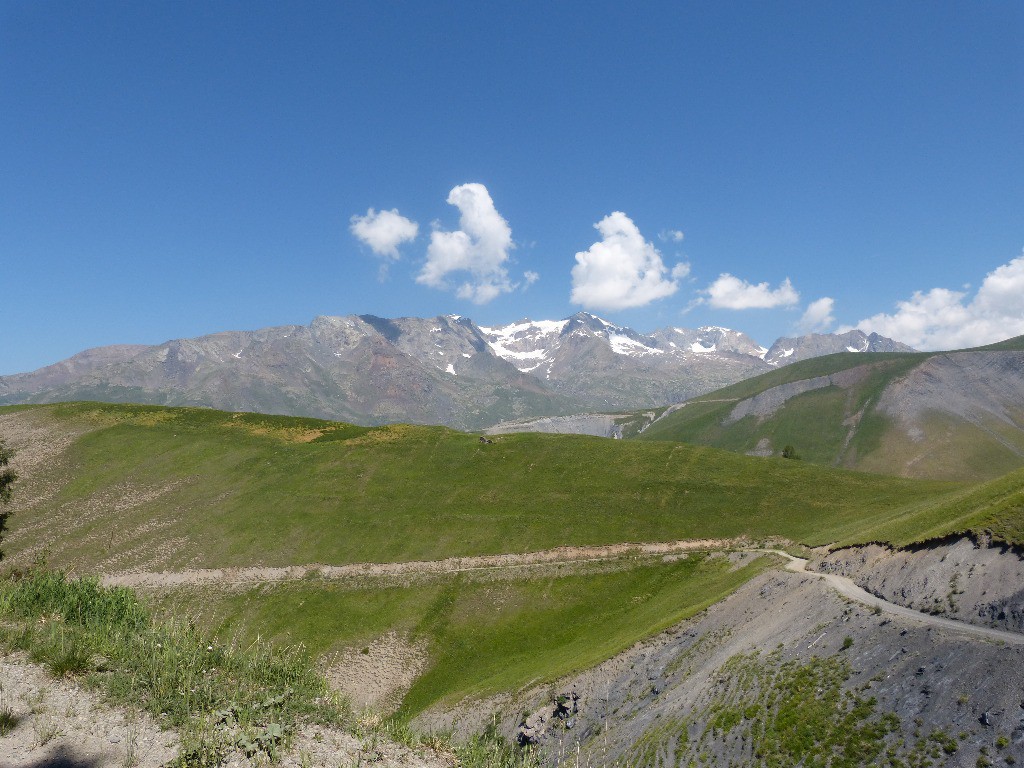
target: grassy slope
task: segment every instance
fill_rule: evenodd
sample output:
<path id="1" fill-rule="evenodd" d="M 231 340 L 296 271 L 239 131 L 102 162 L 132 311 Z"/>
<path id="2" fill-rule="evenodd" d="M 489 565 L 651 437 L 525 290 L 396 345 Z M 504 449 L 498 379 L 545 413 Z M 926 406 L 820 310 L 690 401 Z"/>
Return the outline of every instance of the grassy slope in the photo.
<path id="1" fill-rule="evenodd" d="M 380 561 L 537 549 L 558 545 L 702 537 L 782 535 L 811 544 L 886 538 L 901 543 L 968 527 L 987 527 L 1008 538 L 1024 539 L 1023 473 L 975 487 L 864 475 L 778 459 L 756 459 L 707 448 L 664 442 L 639 443 L 560 435 L 511 435 L 482 446 L 477 438 L 440 428 L 408 427 L 363 428 L 312 420 L 153 407 L 74 404 L 37 408 L 32 416 L 96 427 L 72 446 L 69 463 L 50 471 L 71 478 L 55 498 L 15 518 L 10 550 L 34 544 L 40 532 L 54 527 L 62 536 L 50 552 L 54 563 L 101 567 L 104 562 L 132 565 L 104 549 L 122 549 L 140 564 L 167 538 L 177 542 L 159 565 Z M 366 644 L 387 631 L 408 632 L 428 646 L 432 663 L 404 700 L 403 714 L 415 714 L 434 704 L 549 680 L 595 663 L 721 598 L 767 564 L 763 561 L 730 573 L 721 562 L 695 556 L 677 563 L 655 562 L 491 581 L 449 575 L 407 584 L 353 586 L 312 580 L 238 592 L 182 591 L 169 598 L 231 638 L 263 637 L 305 643 L 314 655 Z"/>
<path id="2" fill-rule="evenodd" d="M 975 351 L 1019 351 L 1024 350 L 1024 335 L 1015 337 L 996 343 L 975 348 Z"/>
<path id="3" fill-rule="evenodd" d="M 230 593 L 207 590 L 172 594 L 164 598 L 171 606 L 182 599 L 190 609 L 201 605 L 207 622 L 221 625 L 221 634 L 247 641 L 257 635 L 276 642 L 303 643 L 314 655 L 328 655 L 342 648 L 358 648 L 393 630 L 427 646 L 431 664 L 406 697 L 402 712 L 413 715 L 439 701 L 452 703 L 468 695 L 485 695 L 553 679 L 594 665 L 714 603 L 769 565 L 774 558 L 747 556 L 744 567 L 733 569 L 725 558 L 694 555 L 672 563 L 649 560 L 584 573 L 575 567 L 539 576 L 526 574 L 500 580 L 451 575 L 416 584 L 382 586 L 372 583 L 355 586 L 314 580 Z"/>
<path id="4" fill-rule="evenodd" d="M 958 493 L 923 504 L 911 513 L 885 522 L 873 528 L 866 529 L 843 543 L 856 543 L 867 540 L 885 541 L 901 545 L 961 532 L 988 533 L 998 540 L 1024 545 L 1024 468 L 991 481 L 968 488 Z"/>
<path id="5" fill-rule="evenodd" d="M 798 362 L 691 400 L 684 407 L 653 425 L 640 436 L 640 440 L 675 440 L 723 447 L 733 450 L 752 450 L 761 436 L 767 436 L 780 446 L 786 441 L 798 446 L 808 459 L 830 463 L 837 453 L 848 430 L 841 425 L 844 411 L 856 412 L 867 399 L 878 394 L 888 381 L 925 360 L 930 355 L 914 353 L 842 353 Z M 835 387 L 816 390 L 790 400 L 780 414 L 759 426 L 751 416 L 725 428 L 721 424 L 739 401 L 751 397 L 773 387 L 832 374 L 863 365 L 872 366 L 872 372 L 865 382 L 854 388 L 852 397 Z"/>
<path id="6" fill-rule="evenodd" d="M 415 560 L 472 554 L 535 550 L 562 545 L 716 537 L 780 535 L 814 545 L 852 537 L 958 488 L 954 484 L 912 481 L 826 469 L 803 462 L 756 459 L 714 449 L 663 442 L 627 442 L 566 435 L 508 435 L 482 446 L 475 437 L 440 428 L 396 426 L 368 429 L 305 419 L 229 414 L 207 410 L 89 404 L 44 406 L 46 416 L 69 422 L 89 421 L 98 427 L 71 446 L 69 466 L 53 467 L 53 474 L 71 476 L 60 492 L 28 513 L 14 515 L 7 547 L 12 556 L 51 537 L 51 563 L 81 568 L 210 566 Z"/>
<path id="7" fill-rule="evenodd" d="M 642 440 L 670 440 L 717 447 L 738 452 L 752 452 L 765 437 L 777 454 L 785 445 L 794 445 L 802 459 L 815 463 L 888 474 L 911 474 L 915 477 L 975 481 L 992 479 L 1021 467 L 1020 452 L 1007 446 L 1020 446 L 1020 433 L 994 418 L 980 425 L 937 413 L 920 423 L 927 439 L 912 439 L 903 430 L 893 429 L 891 420 L 871 408 L 890 383 L 936 353 L 861 354 L 844 353 L 800 362 L 689 401 L 686 406 L 654 424 L 638 437 Z M 750 416 L 728 424 L 724 423 L 737 402 L 785 383 L 814 378 L 864 365 L 868 375 L 858 383 L 845 389 L 831 386 L 792 397 L 769 418 Z M 1003 351 L 1024 349 L 1024 336 L 977 349 Z"/>

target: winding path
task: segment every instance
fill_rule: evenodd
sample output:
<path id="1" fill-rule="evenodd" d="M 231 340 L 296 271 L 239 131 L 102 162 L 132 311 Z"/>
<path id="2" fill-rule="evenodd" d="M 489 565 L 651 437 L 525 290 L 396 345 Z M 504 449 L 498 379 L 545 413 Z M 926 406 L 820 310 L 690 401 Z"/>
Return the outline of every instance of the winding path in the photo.
<path id="1" fill-rule="evenodd" d="M 806 570 L 808 561 L 779 550 L 764 550 L 788 559 L 787 570 L 822 579 L 843 596 L 884 612 L 927 625 L 950 630 L 988 640 L 1002 641 L 1009 644 L 1024 645 L 1024 634 L 971 624 L 965 622 L 924 613 L 911 608 L 887 601 L 861 588 L 849 578 L 833 574 Z"/>

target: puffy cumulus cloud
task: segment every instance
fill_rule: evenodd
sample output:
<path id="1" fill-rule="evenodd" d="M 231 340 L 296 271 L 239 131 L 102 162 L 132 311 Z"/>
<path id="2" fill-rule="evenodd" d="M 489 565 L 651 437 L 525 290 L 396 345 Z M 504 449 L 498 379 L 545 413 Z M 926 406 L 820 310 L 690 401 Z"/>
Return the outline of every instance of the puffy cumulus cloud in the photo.
<path id="1" fill-rule="evenodd" d="M 685 236 L 683 232 L 679 230 L 664 230 L 659 233 L 659 238 L 664 242 L 671 242 L 678 243 L 683 241 Z"/>
<path id="2" fill-rule="evenodd" d="M 923 350 L 954 349 L 981 345 L 1024 334 L 1024 254 L 990 272 L 972 298 L 967 290 L 959 291 L 936 287 L 926 292 L 917 291 L 908 299 L 897 303 L 895 313 L 880 313 L 840 330 L 855 328 L 868 332 L 873 331 Z"/>
<path id="3" fill-rule="evenodd" d="M 771 308 L 791 306 L 799 303 L 799 294 L 793 287 L 788 277 L 774 290 L 767 282 L 753 284 L 727 273 L 723 273 L 703 292 L 707 297 L 703 300 L 709 305 L 716 308 L 739 310 L 762 308 Z"/>
<path id="4" fill-rule="evenodd" d="M 575 255 L 577 264 L 572 270 L 571 302 L 593 309 L 616 310 L 642 306 L 675 293 L 678 288 L 678 280 L 688 274 L 690 265 L 679 263 L 669 272 L 653 244 L 645 240 L 634 223 L 625 213 L 615 211 L 594 225 L 602 237 L 588 249 Z"/>
<path id="5" fill-rule="evenodd" d="M 374 253 L 387 259 L 396 260 L 400 259 L 399 247 L 402 243 L 414 240 L 418 234 L 418 224 L 399 214 L 398 209 L 376 211 L 371 207 L 365 216 L 353 215 L 350 220 L 350 230 L 355 237 L 368 246 Z"/>
<path id="6" fill-rule="evenodd" d="M 456 288 L 456 296 L 481 305 L 504 293 L 514 290 L 516 286 L 510 282 L 505 264 L 513 247 L 510 228 L 506 220 L 497 212 L 492 199 L 485 186 L 478 183 L 468 183 L 453 188 L 446 201 L 460 210 L 460 229 L 454 232 L 432 231 L 425 264 L 416 279 L 418 283 L 440 289 L 449 289 L 449 276 L 453 273 L 468 273 L 468 277 Z"/>
<path id="7" fill-rule="evenodd" d="M 817 332 L 826 332 L 836 323 L 833 315 L 834 301 L 831 297 L 823 297 L 809 304 L 798 324 L 798 328 L 804 333 Z"/>

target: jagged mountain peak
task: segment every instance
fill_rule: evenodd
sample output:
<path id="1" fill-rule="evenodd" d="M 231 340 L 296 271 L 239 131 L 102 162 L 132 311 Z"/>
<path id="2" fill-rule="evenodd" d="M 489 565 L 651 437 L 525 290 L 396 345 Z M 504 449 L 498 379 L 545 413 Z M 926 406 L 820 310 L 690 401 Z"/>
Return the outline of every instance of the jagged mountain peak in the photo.
<path id="1" fill-rule="evenodd" d="M 798 337 L 783 337 L 777 340 L 764 356 L 765 361 L 774 366 L 788 364 L 801 360 L 841 352 L 861 353 L 866 352 L 914 352 L 914 348 L 875 333 L 867 334 L 860 330 L 854 329 L 838 334 L 823 334 L 813 333 Z"/>

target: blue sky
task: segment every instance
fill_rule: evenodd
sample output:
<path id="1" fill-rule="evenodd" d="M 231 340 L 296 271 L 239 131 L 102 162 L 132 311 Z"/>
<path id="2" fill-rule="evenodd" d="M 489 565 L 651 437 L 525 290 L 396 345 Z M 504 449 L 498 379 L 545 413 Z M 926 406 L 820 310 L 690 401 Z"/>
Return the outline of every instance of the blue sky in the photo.
<path id="1" fill-rule="evenodd" d="M 960 346 L 1024 332 L 1024 5 L 1018 2 L 582 3 L 16 2 L 0 1 L 0 375 L 33 369 L 89 347 L 115 343 L 149 343 L 225 330 L 308 323 L 316 314 L 468 315 L 482 324 L 564 317 L 582 308 L 642 331 L 664 326 L 724 325 L 745 331 L 764 344 L 801 330 L 867 326 L 922 347 Z M 396 211 L 389 230 L 378 213 Z"/>

